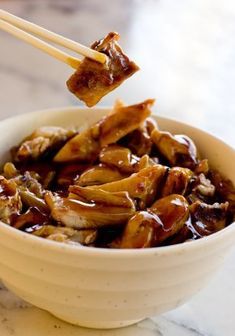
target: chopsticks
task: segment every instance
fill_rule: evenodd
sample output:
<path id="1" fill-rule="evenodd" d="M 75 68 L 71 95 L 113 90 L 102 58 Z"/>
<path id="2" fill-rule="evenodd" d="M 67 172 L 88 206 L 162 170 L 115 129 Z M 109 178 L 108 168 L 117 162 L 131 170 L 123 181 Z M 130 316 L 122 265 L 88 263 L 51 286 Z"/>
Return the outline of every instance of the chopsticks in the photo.
<path id="1" fill-rule="evenodd" d="M 76 69 L 79 67 L 81 61 L 56 48 L 41 40 L 35 37 L 8 23 L 3 20 L 0 19 L 0 28 L 5 31 L 24 41 L 45 52 L 51 56 L 63 62 Z"/>
<path id="2" fill-rule="evenodd" d="M 106 55 L 89 48 L 81 44 L 50 31 L 35 24 L 20 18 L 9 13 L 3 10 L 0 10 L 0 28 L 5 31 L 24 41 L 45 52 L 51 56 L 63 62 L 76 69 L 77 69 L 81 62 L 78 58 L 73 57 L 57 48 L 28 33 L 29 32 L 39 36 L 46 40 L 50 41 L 58 45 L 65 47 L 82 55 L 89 58 L 101 63 L 105 63 L 107 59 Z"/>

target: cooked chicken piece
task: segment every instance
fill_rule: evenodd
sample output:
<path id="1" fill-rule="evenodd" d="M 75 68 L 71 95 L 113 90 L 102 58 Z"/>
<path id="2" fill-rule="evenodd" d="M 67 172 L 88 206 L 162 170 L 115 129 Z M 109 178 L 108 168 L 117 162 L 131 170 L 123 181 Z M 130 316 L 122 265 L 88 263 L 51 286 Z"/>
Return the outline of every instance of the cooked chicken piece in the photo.
<path id="1" fill-rule="evenodd" d="M 139 162 L 136 163 L 135 167 L 135 171 L 138 172 L 143 169 L 150 167 L 151 167 L 157 164 L 155 161 L 146 154 L 147 155 L 143 155 L 140 159 Z"/>
<path id="2" fill-rule="evenodd" d="M 14 158 L 15 161 L 19 161 L 36 160 L 46 153 L 49 149 L 53 150 L 64 144 L 67 140 L 76 134 L 76 132 L 72 130 L 68 130 L 60 127 L 54 127 L 51 126 L 47 127 L 41 127 L 37 129 L 20 144 L 15 153 Z"/>
<path id="3" fill-rule="evenodd" d="M 76 244 L 89 245 L 93 243 L 96 239 L 97 235 L 97 231 L 95 230 L 76 230 L 72 228 L 64 227 L 57 227 L 50 225 L 44 225 L 44 226 L 33 232 L 32 233 L 37 236 L 60 242 L 71 244 Z"/>
<path id="4" fill-rule="evenodd" d="M 117 109 L 118 109 L 125 106 L 124 102 L 120 99 L 116 99 L 114 103 L 114 105 L 112 111 L 109 113 L 115 113 Z"/>
<path id="5" fill-rule="evenodd" d="M 19 171 L 18 171 L 15 166 L 12 162 L 8 162 L 4 164 L 3 169 L 3 174 L 6 179 L 10 179 L 15 177 L 19 175 Z"/>
<path id="6" fill-rule="evenodd" d="M 53 171 L 49 171 L 48 174 L 47 174 L 42 182 L 42 187 L 45 189 L 49 189 L 49 188 L 53 182 L 55 178 L 56 174 L 56 171 L 52 170 Z"/>
<path id="7" fill-rule="evenodd" d="M 109 144 L 117 142 L 121 138 L 138 127 L 151 113 L 150 108 L 153 104 L 155 100 L 149 99 L 139 104 L 125 107 L 116 108 L 114 113 L 108 115 L 86 130 L 74 137 L 64 145 L 54 158 L 54 162 L 88 161 L 94 162 L 100 152 L 101 148 Z"/>
<path id="8" fill-rule="evenodd" d="M 171 194 L 179 194 L 184 195 L 186 191 L 189 182 L 193 174 L 194 173 L 190 170 L 186 168 L 178 167 L 174 167 L 170 169 L 169 168 L 169 172 L 167 176 L 166 181 L 163 187 L 163 189 L 161 195 L 163 197 L 167 196 Z"/>
<path id="9" fill-rule="evenodd" d="M 16 184 L 18 190 L 22 201 L 24 204 L 30 207 L 37 207 L 42 210 L 46 211 L 48 208 L 45 203 L 43 199 L 44 191 L 44 186 L 41 185 L 36 178 L 31 175 L 36 176 L 35 172 L 30 172 L 26 171 L 22 176 L 12 163 L 8 162 L 4 166 L 3 170 L 4 176 Z"/>
<path id="10" fill-rule="evenodd" d="M 156 146 L 158 151 L 167 159 L 172 166 L 180 166 L 191 169 L 194 169 L 198 161 L 197 156 L 197 150 L 195 145 L 193 141 L 188 137 L 184 135 L 173 135 L 168 132 L 162 132 L 156 129 L 151 133 L 151 138 Z"/>
<path id="11" fill-rule="evenodd" d="M 6 180 L 3 176 L 0 176 L 0 220 L 4 222 L 5 223 L 10 224 L 12 219 L 14 216 L 19 214 L 22 209 L 22 204 L 21 200 L 17 186 L 14 181 L 10 180 Z"/>
<path id="12" fill-rule="evenodd" d="M 30 136 L 25 139 L 30 140 L 41 136 L 50 140 L 50 142 L 54 144 L 56 142 L 62 142 L 67 141 L 67 139 L 73 136 L 77 133 L 75 130 L 71 129 L 66 129 L 61 127 L 55 126 L 44 126 L 37 128 Z"/>
<path id="13" fill-rule="evenodd" d="M 151 139 L 147 132 L 145 127 L 141 127 L 128 134 L 124 140 L 124 144 L 132 151 L 132 153 L 140 157 L 146 154 L 150 154 L 152 147 L 153 144 Z"/>
<path id="14" fill-rule="evenodd" d="M 164 245 L 172 245 L 182 243 L 184 242 L 198 239 L 202 237 L 196 230 L 193 225 L 191 221 L 191 217 L 189 216 L 188 220 L 186 221 L 184 226 L 174 235 L 170 237 L 165 242 L 164 240 Z"/>
<path id="15" fill-rule="evenodd" d="M 204 160 L 199 161 L 195 168 L 194 173 L 198 175 L 199 174 L 204 173 L 202 174 L 207 175 L 209 171 L 209 164 L 207 159 L 202 159 Z"/>
<path id="16" fill-rule="evenodd" d="M 109 167 L 103 164 L 99 164 L 90 168 L 83 173 L 75 183 L 77 185 L 83 186 L 87 186 L 98 185 L 107 183 L 120 180 L 126 177 L 124 174 L 120 173 L 117 169 Z"/>
<path id="17" fill-rule="evenodd" d="M 39 198 L 43 198 L 44 196 L 45 191 L 42 186 L 37 179 L 38 176 L 37 176 L 34 174 L 27 171 L 25 171 L 23 175 L 19 175 L 12 179 L 12 181 L 14 181 L 21 191 L 29 191 Z"/>
<path id="18" fill-rule="evenodd" d="M 39 181 L 42 185 L 44 189 L 47 189 L 51 187 L 55 180 L 56 172 L 57 174 L 58 167 L 50 161 L 50 159 L 45 157 L 42 161 L 42 158 L 40 161 L 20 162 L 17 163 L 17 174 L 15 174 L 15 178 L 18 175 L 24 175 L 25 172 L 29 172 L 30 175 Z"/>
<path id="19" fill-rule="evenodd" d="M 195 183 L 197 183 L 196 187 L 193 188 L 193 192 L 199 193 L 200 194 L 204 196 L 206 196 L 213 197 L 215 192 L 215 187 L 211 182 L 210 180 L 206 178 L 204 174 L 201 173 L 198 177 L 198 181 Z"/>
<path id="20" fill-rule="evenodd" d="M 211 205 L 198 201 L 190 205 L 190 211 L 192 218 L 192 222 L 195 229 L 201 236 L 209 235 L 224 228 L 226 225 L 227 216 L 229 203 L 228 202 L 222 203 L 215 203 Z"/>
<path id="21" fill-rule="evenodd" d="M 26 171 L 22 174 L 18 171 L 12 163 L 8 162 L 4 166 L 3 170 L 4 176 L 10 179 L 14 183 L 15 183 L 22 201 L 24 205 L 31 207 L 36 207 L 42 211 L 48 211 L 48 208 L 44 200 L 44 196 L 45 190 L 39 181 L 37 181 L 41 179 L 39 175 L 34 171 Z M 46 179 L 44 179 L 44 184 L 46 183 Z"/>
<path id="22" fill-rule="evenodd" d="M 41 187 L 44 189 L 49 189 L 53 183 L 56 175 L 56 167 L 52 166 L 54 165 L 49 162 L 50 163 L 46 162 L 22 162 L 17 164 L 18 168 L 18 169 L 15 174 L 10 178 L 16 178 L 16 180 L 25 175 L 29 174 L 31 178 L 35 179 L 39 182 L 40 180 Z M 4 171 L 4 175 L 7 176 L 5 172 L 5 169 Z"/>
<path id="23" fill-rule="evenodd" d="M 88 193 L 82 198 L 88 201 L 79 201 L 78 188 L 86 189 L 78 186 L 71 186 L 71 192 L 70 197 L 72 197 L 76 190 L 75 198 L 62 198 L 49 192 L 45 195 L 45 199 L 51 211 L 51 216 L 57 221 L 66 226 L 81 229 L 95 229 L 107 225 L 125 224 L 128 219 L 134 214 L 135 210 L 134 202 L 130 199 L 127 192 L 110 193 L 99 190 L 96 191 L 87 189 L 83 192 Z M 89 198 L 89 192 L 91 192 L 91 196 Z"/>
<path id="24" fill-rule="evenodd" d="M 134 154 L 140 157 L 146 154 L 150 154 L 152 147 L 153 143 L 150 136 L 152 131 L 156 128 L 157 128 L 157 124 L 154 119 L 150 118 L 147 118 L 141 126 L 137 129 L 127 135 L 123 140 L 123 144 L 131 150 L 133 154 Z"/>
<path id="25" fill-rule="evenodd" d="M 40 211 L 45 212 L 49 212 L 48 206 L 46 204 L 44 200 L 44 199 L 38 197 L 33 193 L 26 189 L 25 191 L 24 188 L 19 187 L 19 191 L 23 204 L 28 206 L 29 207 L 35 207 L 39 209 Z"/>
<path id="26" fill-rule="evenodd" d="M 73 93 L 89 107 L 96 105 L 100 100 L 104 96 L 117 87 L 124 81 L 138 70 L 140 68 L 124 54 L 117 42 L 119 38 L 119 34 L 111 32 L 103 39 L 95 42 L 91 47 L 91 48 L 107 55 L 107 60 L 105 64 L 102 64 L 86 57 L 79 66 L 75 73 L 71 76 L 67 82 L 68 89 Z"/>
<path id="27" fill-rule="evenodd" d="M 110 245 L 110 247 L 115 248 L 140 248 L 155 247 L 155 239 L 156 233 L 162 226 L 161 220 L 158 216 L 153 213 L 146 211 L 140 211 L 135 214 L 128 222 L 122 235 L 120 238 L 116 238 Z"/>
<path id="28" fill-rule="evenodd" d="M 139 161 L 139 159 L 137 156 L 133 155 L 129 149 L 115 144 L 104 147 L 100 152 L 99 157 L 100 162 L 117 168 L 120 172 L 128 174 L 134 173 L 136 169 L 135 170 L 136 165 Z"/>
<path id="29" fill-rule="evenodd" d="M 66 231 L 69 229 L 71 230 L 71 228 L 67 228 L 63 230 L 58 230 L 58 227 L 57 230 L 46 238 L 52 240 L 59 242 L 63 242 L 69 244 L 80 244 L 88 246 L 94 243 L 96 239 L 97 235 L 97 230 L 74 230 L 74 233 Z"/>
<path id="30" fill-rule="evenodd" d="M 47 212 L 48 212 L 48 208 L 44 200 L 45 189 L 43 188 L 41 184 L 37 179 L 41 179 L 40 178 L 37 173 L 25 171 L 23 175 L 20 174 L 12 178 L 10 181 L 13 181 L 16 185 L 22 201 L 24 205 L 26 205 L 30 207 L 36 207 L 42 211 Z"/>
<path id="31" fill-rule="evenodd" d="M 111 167 L 109 169 L 113 171 L 113 169 L 117 168 L 121 177 L 117 178 L 116 181 L 126 177 L 131 174 L 139 171 L 142 169 L 155 165 L 155 162 L 147 155 L 145 155 L 140 158 L 132 154 L 129 149 L 118 145 L 110 145 L 103 148 L 99 155 L 99 160 L 104 164 Z M 102 183 L 113 182 L 110 180 Z"/>
<path id="32" fill-rule="evenodd" d="M 142 248 L 158 246 L 159 245 L 168 238 L 174 235 L 184 226 L 189 214 L 188 205 L 187 201 L 183 196 L 174 194 L 163 198 L 155 202 L 149 210 L 139 212 L 132 217 L 127 224 L 119 244 L 119 248 Z"/>
<path id="33" fill-rule="evenodd" d="M 165 233 L 162 231 L 161 238 L 157 238 L 161 240 L 161 241 L 165 239 L 170 235 L 172 235 L 182 227 L 185 222 L 188 218 L 189 213 L 188 204 L 187 200 L 181 195 L 175 194 L 171 195 L 167 196 L 158 200 L 151 206 L 150 211 L 159 216 L 163 224 Z"/>
<path id="34" fill-rule="evenodd" d="M 95 189 L 91 187 L 83 187 L 76 185 L 74 185 L 69 187 L 69 198 L 79 200 L 83 202 L 91 202 L 97 204 L 101 203 L 106 204 L 110 204 L 117 206 L 131 208 L 133 204 L 133 202 L 128 195 L 127 192 L 122 191 L 120 192 L 109 192 L 98 189 Z"/>
<path id="35" fill-rule="evenodd" d="M 212 170 L 209 175 L 212 182 L 215 186 L 216 190 L 216 194 L 224 201 L 228 200 L 229 204 L 229 209 L 231 212 L 232 218 L 234 218 L 235 220 L 235 188 L 232 182 L 229 180 L 222 177 L 218 171 Z"/>
<path id="36" fill-rule="evenodd" d="M 127 191 L 130 197 L 134 199 L 138 200 L 138 205 L 139 209 L 143 209 L 147 206 L 150 206 L 156 198 L 157 193 L 159 192 L 159 188 L 167 170 L 167 167 L 160 165 L 154 165 L 154 166 L 143 169 L 136 173 L 126 178 L 119 181 L 108 183 L 102 185 L 89 187 L 91 188 L 100 189 L 105 191 L 112 192 Z"/>
<path id="37" fill-rule="evenodd" d="M 83 131 L 81 133 L 74 137 L 63 146 L 55 156 L 53 160 L 55 162 L 65 162 L 82 161 L 91 162 L 91 163 L 95 161 L 101 148 L 99 139 L 100 135 L 100 128 L 98 123 Z"/>
<path id="38" fill-rule="evenodd" d="M 43 225 L 48 224 L 50 221 L 48 215 L 41 211 L 36 207 L 30 207 L 25 213 L 18 216 L 16 218 L 13 222 L 12 226 L 13 226 L 18 229 L 22 229 L 27 232 L 30 233 L 39 228 Z"/>
<path id="39" fill-rule="evenodd" d="M 140 126 L 143 122 L 151 113 L 150 109 L 154 103 L 155 99 L 148 99 L 138 104 L 116 108 L 116 112 L 108 116 L 100 122 L 100 131 L 101 129 L 100 138 L 100 142 L 102 147 L 111 143 L 115 143 L 123 137 Z"/>
<path id="40" fill-rule="evenodd" d="M 69 185 L 73 184 L 78 180 L 80 176 L 89 166 L 89 164 L 84 164 L 80 163 L 78 164 L 71 164 L 63 166 L 59 169 L 56 180 L 56 183 L 60 186 L 67 187 L 68 189 Z"/>
<path id="41" fill-rule="evenodd" d="M 149 117 L 145 120 L 144 125 L 149 136 L 151 136 L 152 131 L 155 129 L 159 129 L 157 121 L 153 118 L 151 117 Z"/>
<path id="42" fill-rule="evenodd" d="M 152 131 L 156 128 L 159 129 L 155 120 L 151 118 L 147 118 L 140 127 L 128 134 L 121 140 L 121 144 L 129 148 L 132 152 L 134 154 L 140 157 L 146 154 L 150 154 L 152 147 L 153 143 L 150 136 Z"/>
<path id="43" fill-rule="evenodd" d="M 188 197 L 189 201 L 192 203 L 198 200 L 205 201 L 209 202 L 214 197 L 215 193 L 215 187 L 211 182 L 210 180 L 206 178 L 204 174 L 201 173 L 201 174 L 197 176 L 193 184 L 191 193 Z"/>

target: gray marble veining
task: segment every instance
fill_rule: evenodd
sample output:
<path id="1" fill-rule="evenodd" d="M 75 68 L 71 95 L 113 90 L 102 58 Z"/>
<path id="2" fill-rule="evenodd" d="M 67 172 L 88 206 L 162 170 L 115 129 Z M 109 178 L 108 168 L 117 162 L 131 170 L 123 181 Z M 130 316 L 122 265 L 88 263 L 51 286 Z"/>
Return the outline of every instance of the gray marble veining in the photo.
<path id="1" fill-rule="evenodd" d="M 141 71 L 103 100 L 100 104 L 111 105 L 118 96 L 128 103 L 133 103 L 149 97 L 157 97 L 155 112 L 164 115 L 186 121 L 218 135 L 230 144 L 235 145 L 234 129 L 235 125 L 235 97 L 234 93 L 235 71 L 235 4 L 233 0 L 178 0 L 148 0 L 144 1 L 106 0 L 35 0 L 16 1 L 0 1 L 0 7 L 78 41 L 87 44 L 113 30 L 119 31 L 122 37 L 121 44 L 128 54 L 134 58 L 141 67 Z M 134 326 L 118 330 L 108 331 L 98 331 L 85 329 L 69 325 L 53 317 L 48 313 L 24 303 L 2 286 L 0 290 L 0 336 L 45 336 L 89 335 L 148 336 L 235 336 L 235 256 L 233 252 L 225 263 L 224 267 L 205 289 L 185 305 L 172 312 L 146 320 Z M 50 107 L 80 104 L 65 88 L 65 81 L 71 73 L 71 69 L 5 33 L 0 31 L 0 80 L 1 84 L 0 97 L 0 119 L 17 114 Z"/>

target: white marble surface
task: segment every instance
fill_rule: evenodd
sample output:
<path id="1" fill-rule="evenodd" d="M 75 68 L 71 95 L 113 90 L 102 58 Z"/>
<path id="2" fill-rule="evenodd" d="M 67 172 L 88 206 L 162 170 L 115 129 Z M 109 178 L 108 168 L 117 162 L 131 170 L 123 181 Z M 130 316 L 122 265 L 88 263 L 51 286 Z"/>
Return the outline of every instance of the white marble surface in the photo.
<path id="1" fill-rule="evenodd" d="M 232 145 L 235 145 L 234 129 L 235 125 L 235 97 L 234 93 L 235 73 L 235 4 L 233 0 L 167 0 L 151 1 L 117 0 L 113 1 L 105 0 L 44 0 L 6 1 L 0 0 L 0 7 L 27 18 L 58 32 L 87 44 L 111 30 L 119 31 L 122 36 L 122 46 L 138 63 L 143 69 L 100 103 L 111 105 L 116 97 L 120 97 L 129 104 L 150 97 L 157 97 L 155 112 L 189 122 L 214 133 Z M 223 268 L 205 289 L 184 306 L 162 316 L 144 321 L 132 327 L 111 331 L 97 331 L 75 327 L 62 322 L 45 312 L 24 303 L 4 288 L 0 288 L 0 336 L 7 336 L 58 336 L 89 335 L 150 336 L 154 335 L 175 336 L 192 336 L 196 335 L 213 336 L 235 336 L 235 254 L 233 250 Z M 71 72 L 67 67 L 25 44 L 0 31 L 0 118 L 44 108 L 76 104 L 80 104 L 65 88 L 65 81 Z"/>

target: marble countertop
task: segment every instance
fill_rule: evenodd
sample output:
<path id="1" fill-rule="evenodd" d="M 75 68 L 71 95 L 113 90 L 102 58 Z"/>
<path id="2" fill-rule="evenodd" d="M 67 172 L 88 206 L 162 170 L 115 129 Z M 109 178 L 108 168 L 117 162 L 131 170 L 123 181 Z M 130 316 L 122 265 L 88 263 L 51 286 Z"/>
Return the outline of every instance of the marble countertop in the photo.
<path id="1" fill-rule="evenodd" d="M 85 44 L 89 43 L 112 30 L 119 31 L 122 37 L 121 44 L 128 54 L 134 58 L 142 70 L 103 100 L 100 105 L 112 105 L 116 98 L 121 97 L 126 103 L 134 103 L 148 97 L 157 97 L 157 103 L 154 112 L 165 116 L 176 118 L 200 127 L 215 134 L 234 146 L 235 106 L 234 84 L 235 80 L 235 3 L 231 0 L 220 1 L 202 0 L 155 1 L 151 0 L 142 1 L 134 0 L 102 0 L 42 0 L 38 1 L 30 0 L 0 0 L 0 7 Z M 0 336 L 7 336 L 63 336 L 75 335 L 164 336 L 235 336 L 235 251 L 233 251 L 220 271 L 206 288 L 185 305 L 172 312 L 146 320 L 130 327 L 112 331 L 99 331 L 80 328 L 61 322 L 46 312 L 26 304 L 2 286 L 0 290 Z M 0 97 L 0 119 L 29 111 L 58 106 L 75 105 L 80 103 L 65 89 L 65 81 L 71 73 L 71 69 L 5 33 L 0 32 L 0 80 L 1 84 Z"/>

